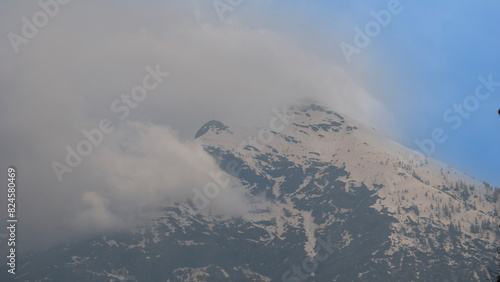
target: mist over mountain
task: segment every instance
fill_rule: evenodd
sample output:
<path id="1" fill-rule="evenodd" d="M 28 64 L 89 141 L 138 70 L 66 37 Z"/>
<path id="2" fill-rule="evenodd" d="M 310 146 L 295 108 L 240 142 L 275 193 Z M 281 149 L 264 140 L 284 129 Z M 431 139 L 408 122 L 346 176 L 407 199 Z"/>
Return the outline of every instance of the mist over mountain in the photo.
<path id="1" fill-rule="evenodd" d="M 201 145 L 218 166 L 208 172 L 208 182 L 198 187 L 182 187 L 190 193 L 187 202 L 167 196 L 159 208 L 143 207 L 141 223 L 129 231 L 114 231 L 52 247 L 46 251 L 19 258 L 18 280 L 25 281 L 371 281 L 481 281 L 489 279 L 488 266 L 494 268 L 494 258 L 498 236 L 497 209 L 498 192 L 486 183 L 479 182 L 441 162 L 421 155 L 393 141 L 366 125 L 315 102 L 307 101 L 272 111 L 269 117 L 260 118 L 260 122 L 229 120 L 210 120 L 194 134 L 194 144 Z M 240 193 L 236 202 L 227 194 Z"/>

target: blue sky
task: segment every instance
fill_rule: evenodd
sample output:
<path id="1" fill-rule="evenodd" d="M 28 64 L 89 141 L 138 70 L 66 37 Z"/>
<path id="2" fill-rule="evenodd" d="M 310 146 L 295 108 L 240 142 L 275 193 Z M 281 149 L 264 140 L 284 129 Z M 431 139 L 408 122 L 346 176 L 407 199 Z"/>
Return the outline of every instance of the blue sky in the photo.
<path id="1" fill-rule="evenodd" d="M 446 122 L 442 115 L 456 104 L 462 104 L 467 97 L 475 93 L 479 76 L 488 77 L 491 73 L 494 81 L 500 81 L 500 3 L 496 1 L 484 1 L 480 3 L 469 1 L 401 1 L 402 12 L 392 16 L 390 23 L 358 54 L 353 54 L 351 63 L 346 62 L 339 47 L 342 42 L 352 43 L 355 34 L 354 27 L 362 28 L 373 19 L 370 12 L 386 9 L 389 1 L 309 1 L 305 5 L 303 1 L 293 1 L 297 8 L 283 7 L 276 2 L 267 11 L 281 15 L 274 20 L 296 24 L 292 33 L 308 38 L 307 45 L 323 58 L 332 60 L 344 66 L 353 77 L 370 92 L 383 101 L 395 117 L 397 132 L 393 137 L 406 146 L 419 151 L 414 139 L 423 140 L 430 137 L 435 128 L 443 129 L 448 139 L 443 143 L 437 144 L 432 156 L 447 163 L 475 177 L 500 187 L 500 117 L 497 112 L 500 107 L 500 87 L 487 99 L 479 102 L 478 108 L 469 115 L 457 129 L 453 129 L 454 122 Z"/>
<path id="2" fill-rule="evenodd" d="M 433 157 L 444 161 L 478 178 L 500 186 L 500 116 L 496 113 L 500 106 L 500 89 L 493 93 L 489 99 L 480 102 L 478 109 L 470 113 L 470 117 L 463 120 L 462 125 L 455 130 L 451 128 L 452 123 L 446 123 L 443 118 L 443 113 L 455 104 L 461 104 L 467 96 L 473 95 L 478 82 L 478 76 L 487 76 L 491 73 L 495 81 L 500 81 L 500 57 L 498 53 L 500 49 L 500 19 L 498 15 L 500 3 L 492 1 L 484 1 L 480 4 L 464 1 L 412 2 L 406 1 L 404 9 L 382 33 L 373 42 L 376 49 L 370 55 L 377 57 L 377 64 L 393 70 L 387 73 L 381 72 L 380 78 L 383 82 L 372 91 L 397 91 L 384 100 L 399 121 L 399 130 L 402 134 L 401 143 L 417 150 L 414 139 L 422 140 L 429 137 L 435 128 L 442 128 L 448 136 L 448 140 L 443 144 L 437 145 Z M 400 96 L 392 103 L 390 98 Z"/>

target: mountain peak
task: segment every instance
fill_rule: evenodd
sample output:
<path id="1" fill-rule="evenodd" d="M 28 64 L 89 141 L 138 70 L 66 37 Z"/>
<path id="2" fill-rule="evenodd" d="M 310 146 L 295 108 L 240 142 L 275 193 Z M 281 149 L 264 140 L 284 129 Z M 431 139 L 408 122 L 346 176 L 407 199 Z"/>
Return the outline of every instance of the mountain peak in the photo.
<path id="1" fill-rule="evenodd" d="M 310 101 L 291 106 L 286 112 L 274 111 L 265 126 L 245 125 L 234 120 L 210 120 L 199 129 L 194 137 L 216 161 L 220 168 L 217 179 L 224 171 L 238 179 L 248 195 L 263 196 L 270 204 L 258 210 L 252 210 L 240 218 L 220 218 L 189 203 L 175 203 L 154 213 L 154 221 L 138 231 L 104 237 L 59 247 L 29 258 L 25 268 L 19 270 L 24 279 L 38 279 L 41 268 L 45 276 L 53 278 L 78 277 L 83 281 L 105 281 L 110 277 L 126 276 L 139 281 L 181 281 L 190 280 L 219 281 L 293 281 L 297 279 L 291 271 L 303 265 L 302 274 L 314 276 L 315 281 L 442 281 L 460 277 L 468 281 L 478 280 L 486 273 L 485 264 L 495 251 L 495 241 L 499 235 L 496 223 L 495 194 L 490 189 L 444 164 L 430 158 L 415 160 L 411 158 L 412 151 L 347 116 L 342 116 L 320 104 Z M 119 274 L 115 269 L 123 269 L 123 260 L 107 261 L 110 253 L 119 258 L 138 258 L 147 253 L 146 259 L 137 259 Z M 207 188 L 223 190 L 215 180 L 202 189 L 208 201 L 213 195 Z M 209 252 L 211 256 L 185 255 Z M 184 254 L 173 258 L 170 253 Z M 114 271 L 103 269 L 104 264 Z M 310 265 L 318 267 L 310 272 Z M 160 273 L 156 265 L 162 265 Z"/>
<path id="2" fill-rule="evenodd" d="M 196 139 L 208 132 L 210 130 L 214 131 L 217 134 L 219 134 L 224 131 L 228 131 L 228 126 L 221 122 L 216 120 L 210 120 L 210 121 L 206 123 L 199 129 L 195 135 L 194 139 Z"/>

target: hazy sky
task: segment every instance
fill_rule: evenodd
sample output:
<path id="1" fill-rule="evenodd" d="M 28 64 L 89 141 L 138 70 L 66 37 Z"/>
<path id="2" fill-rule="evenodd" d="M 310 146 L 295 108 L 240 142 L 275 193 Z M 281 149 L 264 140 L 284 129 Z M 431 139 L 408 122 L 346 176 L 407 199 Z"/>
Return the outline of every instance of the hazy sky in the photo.
<path id="1" fill-rule="evenodd" d="M 269 114 L 274 107 L 291 103 L 302 97 L 311 97 L 371 125 L 410 148 L 419 149 L 414 140 L 430 139 L 434 130 L 439 127 L 446 133 L 447 141 L 436 145 L 431 155 L 479 179 L 500 186 L 499 166 L 500 148 L 500 87 L 466 114 L 467 118 L 454 112 L 454 105 L 470 102 L 482 77 L 500 82 L 500 39 L 498 35 L 500 4 L 496 1 L 482 1 L 481 5 L 466 1 L 369 1 L 241 1 L 70 1 L 66 4 L 46 0 L 51 15 L 43 22 L 42 7 L 34 1 L 1 1 L 0 6 L 0 105 L 0 161 L 3 168 L 14 165 L 18 168 L 21 206 L 19 212 L 25 223 L 21 237 L 30 238 L 24 247 L 45 246 L 61 240 L 127 226 L 136 219 L 137 210 L 158 204 L 159 199 L 166 197 L 181 199 L 189 197 L 185 187 L 198 187 L 207 182 L 208 172 L 218 170 L 213 160 L 191 140 L 198 128 L 210 119 L 236 116 L 247 117 Z M 65 161 L 67 145 L 73 148 L 84 138 L 82 130 L 93 131 L 105 117 L 110 120 L 115 129 L 114 133 L 104 135 L 103 142 L 71 172 L 63 174 L 63 183 L 59 182 L 51 164 Z M 241 187 L 235 184 L 226 198 L 221 197 L 218 204 L 234 212 L 245 206 Z M 374 21 L 374 17 L 382 17 L 383 23 L 364 46 L 356 45 L 357 29 L 364 30 Z M 142 84 L 148 75 L 147 84 L 153 86 L 133 108 L 120 99 Z M 341 47 L 343 43 L 357 48 L 347 61 Z M 26 21 L 43 23 L 35 31 L 26 26 Z"/>
<path id="2" fill-rule="evenodd" d="M 348 64 L 339 46 L 345 42 L 353 45 L 356 27 L 364 30 L 367 24 L 374 19 L 372 12 L 378 13 L 382 10 L 387 10 L 392 1 L 290 1 L 286 6 L 278 1 L 264 10 L 276 15 L 264 23 L 271 25 L 275 22 L 281 22 L 280 31 L 302 39 L 301 44 L 325 61 L 333 61 L 344 69 L 354 81 L 383 103 L 396 122 L 389 125 L 390 129 L 378 128 L 406 146 L 421 151 L 414 141 L 430 138 L 437 127 L 443 129 L 447 137 L 445 143 L 437 144 L 431 155 L 481 180 L 485 180 L 500 187 L 500 117 L 497 112 L 500 107 L 500 92 L 499 88 L 486 99 L 477 104 L 465 98 L 474 94 L 479 82 L 478 77 L 492 75 L 494 81 L 500 82 L 500 37 L 498 31 L 500 27 L 500 3 L 496 1 L 482 1 L 480 5 L 470 1 L 398 1 L 400 13 L 392 15 L 391 19 L 359 54 L 352 55 Z M 461 122 L 459 126 L 454 106 L 465 102 L 470 103 L 471 112 L 466 111 L 465 117 L 460 116 Z M 454 112 L 446 116 L 454 121 L 446 121 L 443 117 L 449 108 Z"/>

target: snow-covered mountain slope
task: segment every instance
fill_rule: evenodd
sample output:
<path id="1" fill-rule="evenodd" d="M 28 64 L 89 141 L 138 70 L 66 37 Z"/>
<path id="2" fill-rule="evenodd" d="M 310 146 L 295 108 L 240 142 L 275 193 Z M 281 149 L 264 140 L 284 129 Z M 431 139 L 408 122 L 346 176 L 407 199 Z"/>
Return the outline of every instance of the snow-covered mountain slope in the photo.
<path id="1" fill-rule="evenodd" d="M 198 209 L 196 203 L 166 203 L 163 209 L 152 214 L 149 222 L 128 233 L 112 234 L 54 248 L 44 253 L 25 258 L 26 266 L 19 271 L 23 280 L 33 281 L 45 277 L 47 281 L 91 280 L 100 281 L 208 281 L 469 281 L 487 280 L 487 267 L 493 263 L 498 233 L 496 202 L 497 194 L 489 187 L 431 158 L 419 158 L 415 153 L 362 124 L 314 103 L 305 103 L 291 107 L 286 115 L 277 111 L 260 127 L 249 126 L 237 121 L 211 121 L 201 127 L 195 137 L 218 162 L 221 169 L 238 178 L 252 196 L 265 197 L 269 204 L 257 207 L 243 217 L 227 217 L 212 214 L 209 209 Z"/>
<path id="2" fill-rule="evenodd" d="M 439 272 L 455 269 L 449 273 L 450 277 L 484 278 L 484 272 L 487 262 L 493 255 L 497 233 L 497 213 L 494 202 L 492 189 L 439 161 L 423 156 L 391 140 L 375 131 L 347 117 L 335 113 L 313 103 L 292 107 L 289 111 L 289 122 L 281 132 L 272 131 L 274 138 L 269 143 L 266 137 L 257 138 L 267 128 L 257 128 L 250 130 L 229 122 L 219 123 L 220 127 L 215 127 L 198 138 L 217 157 L 223 152 L 245 160 L 249 168 L 273 183 L 273 196 L 284 205 L 292 203 L 297 212 L 314 211 L 319 206 L 314 206 L 316 196 L 325 194 L 325 190 L 334 185 L 343 189 L 349 194 L 357 187 L 366 187 L 377 201 L 369 207 L 394 219 L 390 225 L 391 233 L 388 237 L 391 246 L 382 253 L 388 256 L 400 255 L 399 262 L 386 257 L 385 262 L 389 267 L 389 273 L 395 273 L 404 269 L 405 261 L 413 261 L 415 269 L 412 279 L 420 279 L 427 268 L 432 266 L 429 254 L 434 254 L 434 260 L 438 260 L 442 268 Z M 287 190 L 288 182 L 273 173 L 284 166 L 291 171 L 298 166 L 302 184 Z M 324 233 L 324 228 L 334 224 L 339 219 L 334 216 L 321 221 L 313 217 L 317 229 L 306 233 Z M 337 169 L 335 183 L 317 181 L 332 164 Z M 241 150 L 241 143 L 247 136 L 255 136 L 257 141 Z M 483 258 L 483 262 L 457 259 L 455 256 Z M 335 199 L 330 199 L 325 209 L 336 210 Z M 314 167 L 319 171 L 308 173 Z M 315 239 L 311 238 L 307 243 L 313 243 Z M 376 259 L 380 263 L 385 259 Z M 469 270 L 468 276 L 463 272 Z"/>

